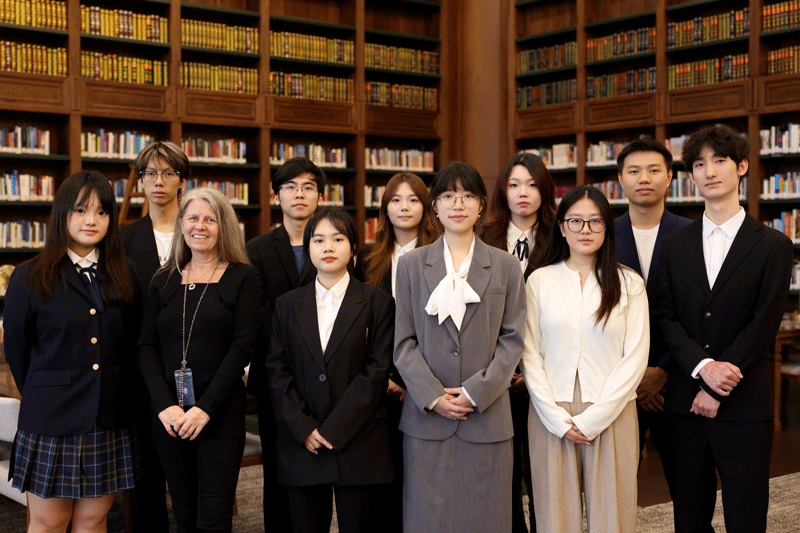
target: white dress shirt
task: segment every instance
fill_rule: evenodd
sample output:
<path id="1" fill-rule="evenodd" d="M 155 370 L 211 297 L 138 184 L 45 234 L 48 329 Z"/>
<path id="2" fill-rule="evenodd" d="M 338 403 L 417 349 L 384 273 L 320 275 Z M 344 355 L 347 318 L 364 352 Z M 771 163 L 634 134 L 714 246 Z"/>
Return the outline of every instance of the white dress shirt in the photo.
<path id="1" fill-rule="evenodd" d="M 745 219 L 746 214 L 741 205 L 738 212 L 721 225 L 717 225 L 704 214 L 702 219 L 703 227 L 702 231 L 704 260 L 710 289 L 713 287 L 722 265 L 729 251 L 734 239 Z M 709 362 L 714 360 L 711 358 L 705 358 L 694 368 L 691 374 L 695 379 L 699 379 L 699 371 Z"/>
<path id="2" fill-rule="evenodd" d="M 528 258 L 519 261 L 522 272 L 524 273 L 528 265 L 530 257 L 533 252 L 534 243 L 533 236 L 533 228 L 523 231 L 513 224 L 513 222 L 509 222 L 509 226 L 507 230 L 507 251 L 513 254 L 515 248 L 518 241 L 522 241 L 527 240 L 529 248 L 529 253 Z"/>
<path id="3" fill-rule="evenodd" d="M 637 387 L 647 366 L 650 346 L 648 301 L 642 278 L 632 270 L 625 268 L 620 273 L 622 293 L 619 303 L 613 309 L 606 323 L 595 324 L 595 313 L 600 304 L 601 290 L 595 275 L 590 275 L 581 289 L 580 272 L 569 269 L 563 261 L 534 271 L 526 283 L 527 303 L 526 340 L 521 363 L 523 376 L 536 410 L 545 427 L 560 438 L 572 427 L 565 420 L 570 419 L 588 439 L 594 439 L 614 421 L 629 401 L 635 400 Z M 580 414 L 572 415 L 555 403 L 573 401 L 576 372 L 579 377 L 582 401 L 593 404 Z"/>
<path id="4" fill-rule="evenodd" d="M 401 247 L 396 241 L 392 256 L 391 273 L 391 285 L 393 298 L 396 294 L 396 274 L 399 257 L 412 250 L 415 249 L 418 241 L 418 237 Z"/>
<path id="5" fill-rule="evenodd" d="M 96 246 L 95 248 L 84 257 L 80 256 L 67 247 L 67 256 L 79 272 L 81 268 L 87 268 L 95 264 L 99 263 L 99 252 Z M 92 281 L 89 274 L 84 274 L 90 282 Z"/>
<path id="6" fill-rule="evenodd" d="M 634 237 L 638 257 L 643 279 L 647 283 L 648 276 L 651 264 L 657 236 L 660 227 L 660 223 L 653 228 L 649 229 L 638 229 L 631 226 Z"/>
<path id="7" fill-rule="evenodd" d="M 318 279 L 315 280 L 317 316 L 321 347 L 324 355 L 331 333 L 334 323 L 339 311 L 347 288 L 350 280 L 349 272 L 345 272 L 344 276 L 330 289 L 325 289 L 320 283 Z"/>

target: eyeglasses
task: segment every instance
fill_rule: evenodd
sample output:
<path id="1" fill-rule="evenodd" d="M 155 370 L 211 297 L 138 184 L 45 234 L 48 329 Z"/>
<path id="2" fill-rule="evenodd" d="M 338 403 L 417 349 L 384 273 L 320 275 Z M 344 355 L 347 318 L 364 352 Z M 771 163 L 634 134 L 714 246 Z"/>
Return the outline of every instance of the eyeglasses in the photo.
<path id="1" fill-rule="evenodd" d="M 455 206 L 457 200 L 460 198 L 465 208 L 473 208 L 479 203 L 479 197 L 470 193 L 465 193 L 462 195 L 457 195 L 447 192 L 438 196 L 437 200 L 442 208 L 449 209 Z"/>
<path id="2" fill-rule="evenodd" d="M 312 184 L 306 184 L 301 186 L 291 183 L 286 183 L 278 187 L 282 190 L 290 194 L 295 194 L 299 189 L 305 194 L 313 194 L 318 192 L 317 186 Z"/>
<path id="3" fill-rule="evenodd" d="M 168 181 L 180 178 L 180 172 L 172 170 L 167 170 L 162 172 L 146 170 L 140 173 L 140 177 L 144 180 L 155 181 L 159 175 L 163 180 Z"/>
<path id="4" fill-rule="evenodd" d="M 572 218 L 564 220 L 569 230 L 574 233 L 578 233 L 582 231 L 586 224 L 588 224 L 589 228 L 592 233 L 599 233 L 604 231 L 606 226 L 605 220 L 601 219 L 597 219 L 585 220 L 577 218 Z"/>

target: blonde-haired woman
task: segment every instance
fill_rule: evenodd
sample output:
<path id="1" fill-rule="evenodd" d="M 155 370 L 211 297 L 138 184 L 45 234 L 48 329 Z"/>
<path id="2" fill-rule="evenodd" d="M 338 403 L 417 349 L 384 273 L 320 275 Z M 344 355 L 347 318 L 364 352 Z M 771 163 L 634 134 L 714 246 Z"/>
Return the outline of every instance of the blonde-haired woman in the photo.
<path id="1" fill-rule="evenodd" d="M 251 358 L 256 339 L 259 308 L 256 271 L 248 264 L 242 233 L 230 202 L 215 189 L 201 188 L 190 191 L 182 198 L 169 261 L 154 276 L 145 310 L 139 348 L 140 365 L 151 397 L 154 438 L 164 468 L 179 532 L 202 530 L 231 531 L 233 502 L 245 438 L 244 415 L 245 388 L 242 380 L 243 370 Z"/>

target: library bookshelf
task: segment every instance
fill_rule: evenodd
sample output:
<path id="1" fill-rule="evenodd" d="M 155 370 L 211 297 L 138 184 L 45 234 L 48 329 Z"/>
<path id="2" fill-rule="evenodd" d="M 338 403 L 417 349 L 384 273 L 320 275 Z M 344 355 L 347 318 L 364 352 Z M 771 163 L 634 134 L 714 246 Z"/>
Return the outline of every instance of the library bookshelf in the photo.
<path id="1" fill-rule="evenodd" d="M 286 156 L 314 153 L 329 178 L 331 202 L 341 204 L 352 213 L 359 229 L 378 212 L 364 203 L 365 186 L 381 186 L 393 172 L 367 164 L 366 149 L 431 152 L 436 165 L 449 159 L 449 112 L 438 104 L 439 95 L 450 89 L 449 49 L 440 42 L 451 10 L 450 3 L 427 0 L 378 1 L 372 0 L 144 0 L 124 5 L 108 0 L 34 0 L 32 10 L 16 9 L 13 0 L 11 12 L 0 7 L 0 25 L 8 41 L 19 44 L 18 62 L 0 63 L 0 130 L 35 127 L 48 132 L 49 148 L 46 154 L 23 150 L 0 152 L 0 175 L 12 173 L 52 177 L 56 187 L 72 172 L 83 168 L 100 170 L 119 186 L 132 175 L 132 160 L 143 142 L 164 138 L 193 149 L 192 184 L 220 184 L 235 195 L 235 205 L 249 239 L 269 230 L 282 219 L 279 209 L 271 208 L 270 176 Z M 49 214 L 49 201 L 18 196 L 1 201 L 0 222 L 19 220 L 43 223 Z M 18 263 L 35 253 L 36 248 L 0 246 L 0 263 Z M 420 173 L 430 178 L 432 168 Z"/>

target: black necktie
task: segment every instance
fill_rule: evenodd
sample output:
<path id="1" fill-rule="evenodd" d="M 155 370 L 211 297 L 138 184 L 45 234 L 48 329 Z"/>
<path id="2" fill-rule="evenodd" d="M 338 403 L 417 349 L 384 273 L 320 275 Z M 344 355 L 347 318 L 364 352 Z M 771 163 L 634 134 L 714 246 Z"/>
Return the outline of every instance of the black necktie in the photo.
<path id="1" fill-rule="evenodd" d="M 515 246 L 513 253 L 517 258 L 521 261 L 528 259 L 529 255 L 529 246 L 527 240 L 527 238 L 523 237 L 522 240 L 518 240 Z"/>
<path id="2" fill-rule="evenodd" d="M 82 280 L 87 287 L 89 293 L 98 312 L 103 312 L 104 310 L 99 284 L 104 278 L 95 268 L 96 263 L 92 263 L 91 267 L 86 267 L 80 268 L 80 276 Z"/>

